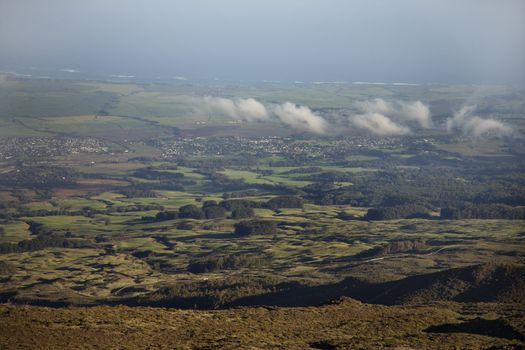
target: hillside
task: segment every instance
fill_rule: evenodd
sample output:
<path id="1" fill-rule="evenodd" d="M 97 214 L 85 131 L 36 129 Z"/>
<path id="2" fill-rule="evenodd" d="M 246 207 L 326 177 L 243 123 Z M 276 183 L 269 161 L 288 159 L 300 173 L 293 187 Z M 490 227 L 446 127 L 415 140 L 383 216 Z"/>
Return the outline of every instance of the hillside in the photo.
<path id="1" fill-rule="evenodd" d="M 521 265 L 487 264 L 483 264 L 462 268 L 457 268 L 431 274 L 414 276 L 398 281 L 384 284 L 378 289 L 384 291 L 368 301 L 387 304 L 422 303 L 434 301 L 481 302 L 510 302 L 525 303 L 525 267 Z"/>
<path id="2" fill-rule="evenodd" d="M 322 307 L 293 308 L 244 308 L 209 311 L 135 307 L 114 307 L 100 306 L 89 308 L 70 307 L 57 309 L 26 306 L 0 305 L 0 348 L 6 349 L 165 349 L 405 349 L 522 349 L 524 345 L 525 322 L 523 304 L 472 304 L 468 307 L 455 303 L 443 303 L 430 306 L 385 306 L 364 304 L 348 298 Z"/>
<path id="3" fill-rule="evenodd" d="M 498 264 L 488 263 L 460 268 L 450 269 L 434 273 L 417 275 L 394 281 L 379 283 L 369 283 L 353 278 L 348 278 L 338 283 L 311 287 L 297 286 L 286 291 L 244 298 L 233 303 L 233 305 L 258 305 L 301 306 L 316 305 L 345 296 L 354 298 L 368 303 L 389 305 L 402 304 L 423 304 L 440 301 L 472 302 L 525 303 L 525 269 L 524 265 Z"/>

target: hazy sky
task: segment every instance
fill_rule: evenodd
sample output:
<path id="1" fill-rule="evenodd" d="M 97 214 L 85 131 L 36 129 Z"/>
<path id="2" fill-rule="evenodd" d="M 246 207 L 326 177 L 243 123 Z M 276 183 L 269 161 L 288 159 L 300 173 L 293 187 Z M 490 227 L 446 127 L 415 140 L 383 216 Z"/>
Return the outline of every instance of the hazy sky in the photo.
<path id="1" fill-rule="evenodd" d="M 53 69 L 72 68 L 91 73 L 148 76 L 183 76 L 193 79 L 282 80 L 320 81 L 453 82 L 525 82 L 525 0 L 517 0 L 260 0 L 0 0 L 0 65 L 34 66 Z"/>

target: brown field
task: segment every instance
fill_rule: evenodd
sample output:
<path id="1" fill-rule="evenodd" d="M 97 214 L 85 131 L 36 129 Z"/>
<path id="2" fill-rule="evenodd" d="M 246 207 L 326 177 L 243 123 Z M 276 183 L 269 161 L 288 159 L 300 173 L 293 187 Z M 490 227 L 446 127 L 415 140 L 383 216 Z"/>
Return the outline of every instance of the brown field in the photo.
<path id="1" fill-rule="evenodd" d="M 108 179 L 103 179 L 90 178 L 86 179 L 79 179 L 76 184 L 82 185 L 86 185 L 88 186 L 93 185 L 97 186 L 97 185 L 118 186 L 125 186 L 129 185 L 129 182 L 124 180 Z"/>
<path id="2" fill-rule="evenodd" d="M 61 188 L 57 188 L 53 190 L 53 196 L 57 198 L 58 199 L 62 199 L 79 197 L 87 195 L 92 192 L 93 192 L 94 189 L 88 188 L 90 189 L 81 189 Z"/>
<path id="3" fill-rule="evenodd" d="M 346 299 L 336 303 L 319 307 L 297 308 L 246 308 L 211 311 L 182 310 L 138 307 L 105 307 L 79 308 L 73 307 L 57 309 L 39 307 L 0 305 L 0 348 L 5 349 L 399 349 L 522 349 L 524 344 L 522 334 L 525 329 L 523 305 L 472 304 L 468 305 L 453 304 L 425 306 L 393 307 L 363 304 L 350 299 Z"/>
<path id="4" fill-rule="evenodd" d="M 10 191 L 0 191 L 0 200 L 6 202 L 15 200 L 16 199 L 12 196 Z"/>

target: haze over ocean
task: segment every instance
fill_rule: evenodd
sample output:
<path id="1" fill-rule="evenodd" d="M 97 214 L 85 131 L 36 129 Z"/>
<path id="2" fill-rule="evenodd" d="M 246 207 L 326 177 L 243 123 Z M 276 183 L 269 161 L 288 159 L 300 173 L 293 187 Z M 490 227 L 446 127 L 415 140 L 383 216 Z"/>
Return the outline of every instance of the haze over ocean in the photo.
<path id="1" fill-rule="evenodd" d="M 118 76 L 170 77 L 180 79 L 227 79 L 249 81 L 349 81 L 416 83 L 525 83 L 525 43 L 522 39 L 525 32 L 525 2 L 518 0 L 490 1 L 486 0 L 440 1 L 396 0 L 391 1 L 335 0 L 250 0 L 139 1 L 111 0 L 74 1 L 62 0 L 22 0 L 0 2 L 0 67 L 18 66 L 62 70 Z"/>

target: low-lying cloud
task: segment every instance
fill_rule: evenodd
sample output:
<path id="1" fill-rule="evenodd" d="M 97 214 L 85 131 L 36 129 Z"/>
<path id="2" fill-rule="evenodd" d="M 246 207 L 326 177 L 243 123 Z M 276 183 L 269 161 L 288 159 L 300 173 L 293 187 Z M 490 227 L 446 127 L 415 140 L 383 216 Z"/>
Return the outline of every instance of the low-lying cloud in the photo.
<path id="1" fill-rule="evenodd" d="M 264 104 L 253 98 L 233 98 L 209 97 L 197 98 L 193 101 L 201 111 L 225 115 L 233 119 L 251 122 L 278 121 L 296 130 L 320 134 L 326 134 L 337 129 L 337 125 L 332 125 L 322 116 L 312 111 L 309 107 L 288 102 L 280 104 L 274 103 L 268 103 Z M 350 126 L 378 136 L 398 136 L 407 135 L 418 129 L 430 129 L 434 127 L 429 107 L 420 101 L 388 101 L 379 98 L 356 103 L 359 112 L 347 118 Z M 471 137 L 494 136 L 502 137 L 514 134 L 512 128 L 502 122 L 492 118 L 482 118 L 474 114 L 476 106 L 465 106 L 446 121 L 446 132 L 459 131 Z"/>
<path id="2" fill-rule="evenodd" d="M 248 121 L 261 121 L 269 119 L 269 112 L 263 104 L 252 98 L 231 100 L 231 99 L 215 97 L 204 97 L 204 103 L 211 111 L 222 113 L 232 118 Z"/>
<path id="3" fill-rule="evenodd" d="M 358 103 L 358 106 L 365 114 L 378 113 L 399 123 L 413 123 L 418 125 L 419 127 L 427 129 L 431 128 L 433 124 L 428 106 L 419 101 L 406 102 L 398 101 L 388 102 L 380 98 L 370 100 Z"/>
<path id="4" fill-rule="evenodd" d="M 409 128 L 398 124 L 394 122 L 389 118 L 379 113 L 370 113 L 358 115 L 351 117 L 351 121 L 353 125 L 359 128 L 365 129 L 372 133 L 385 136 L 388 135 L 405 135 L 411 132 Z"/>
<path id="5" fill-rule="evenodd" d="M 325 119 L 317 115 L 307 106 L 298 106 L 289 102 L 282 103 L 284 104 L 277 105 L 273 108 L 274 114 L 278 117 L 280 121 L 296 129 L 306 131 L 322 134 L 326 133 L 328 125 Z"/>
<path id="6" fill-rule="evenodd" d="M 452 118 L 447 119 L 446 124 L 447 132 L 458 131 L 462 131 L 464 134 L 475 137 L 480 137 L 488 135 L 494 135 L 500 137 L 509 136 L 513 134 L 512 128 L 502 122 L 492 118 L 482 118 L 474 114 L 475 112 L 476 106 L 464 106 L 454 114 Z"/>
<path id="7" fill-rule="evenodd" d="M 273 104 L 266 106 L 260 102 L 252 98 L 234 100 L 225 98 L 213 97 L 204 97 L 203 101 L 206 108 L 212 111 L 224 114 L 234 119 L 242 120 L 252 122 L 271 120 L 277 120 L 295 129 L 320 134 L 324 134 L 328 128 L 328 124 L 325 119 L 314 113 L 308 106 L 299 106 L 290 102 L 286 102 L 282 104 Z"/>
<path id="8" fill-rule="evenodd" d="M 365 129 L 374 134 L 379 135 L 405 135 L 411 133 L 411 125 L 426 129 L 432 128 L 433 124 L 428 106 L 419 101 L 407 102 L 398 101 L 388 102 L 380 98 L 361 102 L 356 105 L 363 113 L 350 117 L 350 123 L 355 127 Z"/>

